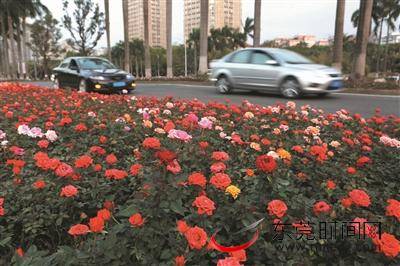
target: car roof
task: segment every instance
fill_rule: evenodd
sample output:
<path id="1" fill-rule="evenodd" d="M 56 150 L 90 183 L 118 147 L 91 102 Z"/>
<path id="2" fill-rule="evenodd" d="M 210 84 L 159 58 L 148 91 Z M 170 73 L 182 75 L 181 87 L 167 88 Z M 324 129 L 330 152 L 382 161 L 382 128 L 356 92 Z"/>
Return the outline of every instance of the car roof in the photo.
<path id="1" fill-rule="evenodd" d="M 237 51 L 250 50 L 262 50 L 267 52 L 282 51 L 282 50 L 287 51 L 286 49 L 279 48 L 263 47 L 251 47 L 249 48 L 245 48 L 237 50 Z"/>
<path id="2" fill-rule="evenodd" d="M 71 57 L 68 57 L 63 60 L 70 59 L 81 59 L 85 58 L 94 59 L 98 59 L 107 60 L 107 59 L 103 57 L 89 56 L 75 56 Z"/>

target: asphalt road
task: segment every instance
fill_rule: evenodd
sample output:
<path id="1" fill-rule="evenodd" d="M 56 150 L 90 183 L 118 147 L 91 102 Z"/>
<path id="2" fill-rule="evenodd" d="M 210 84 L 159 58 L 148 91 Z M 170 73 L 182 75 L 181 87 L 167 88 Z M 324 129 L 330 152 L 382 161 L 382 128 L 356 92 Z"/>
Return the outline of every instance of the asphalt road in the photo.
<path id="1" fill-rule="evenodd" d="M 217 92 L 214 87 L 202 85 L 176 84 L 146 83 L 148 84 L 139 84 L 133 94 L 139 96 L 172 96 L 176 98 L 180 98 L 191 99 L 196 98 L 203 101 L 222 101 L 229 100 L 234 103 L 240 103 L 244 100 L 248 100 L 252 103 L 266 106 L 274 104 L 278 102 L 286 102 L 287 100 L 280 96 L 257 92 L 243 91 L 238 90 L 228 95 L 222 95 Z M 343 108 L 353 113 L 359 113 L 364 116 L 368 117 L 374 115 L 376 108 L 380 108 L 384 115 L 394 114 L 400 117 L 400 96 L 376 95 L 372 95 L 345 93 L 337 93 L 321 98 L 314 96 L 309 96 L 294 101 L 299 105 L 308 104 L 315 107 L 320 108 L 328 112 L 334 112 Z M 51 86 L 51 82 L 32 82 L 35 84 L 43 86 Z"/>

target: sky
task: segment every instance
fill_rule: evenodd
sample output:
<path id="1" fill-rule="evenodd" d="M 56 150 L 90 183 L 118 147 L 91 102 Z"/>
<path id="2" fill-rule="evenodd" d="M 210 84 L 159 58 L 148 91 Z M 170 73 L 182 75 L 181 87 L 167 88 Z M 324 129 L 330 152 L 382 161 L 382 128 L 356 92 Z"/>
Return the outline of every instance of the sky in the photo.
<path id="1" fill-rule="evenodd" d="M 334 35 L 335 18 L 336 10 L 336 0 L 262 0 L 261 23 L 261 41 L 273 39 L 279 37 L 292 37 L 299 34 L 309 34 L 314 35 L 319 39 L 329 38 Z M 113 44 L 123 39 L 123 29 L 122 0 L 110 0 L 110 20 L 111 42 Z M 172 43 L 183 43 L 183 16 L 184 0 L 173 0 Z M 359 0 L 346 0 L 344 31 L 347 34 L 355 34 L 356 30 L 352 25 L 350 19 L 352 14 L 359 6 Z M 60 21 L 63 15 L 62 4 L 62 0 L 42 0 L 42 3 L 46 5 L 53 14 L 54 17 Z M 254 17 L 254 0 L 242 0 L 242 23 L 248 17 Z M 99 48 L 106 46 L 106 38 L 104 34 L 98 45 Z M 101 10 L 104 11 L 104 0 L 92 0 L 99 5 Z M 63 38 L 68 38 L 68 32 L 64 29 L 62 29 Z"/>

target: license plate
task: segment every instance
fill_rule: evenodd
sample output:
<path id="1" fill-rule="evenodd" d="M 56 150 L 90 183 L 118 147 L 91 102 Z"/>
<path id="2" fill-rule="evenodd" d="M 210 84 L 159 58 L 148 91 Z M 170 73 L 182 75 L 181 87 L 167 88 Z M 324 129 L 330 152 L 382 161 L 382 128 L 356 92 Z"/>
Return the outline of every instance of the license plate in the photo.
<path id="1" fill-rule="evenodd" d="M 114 82 L 113 85 L 113 87 L 121 87 L 126 86 L 126 83 L 124 82 Z"/>
<path id="2" fill-rule="evenodd" d="M 335 80 L 334 82 L 333 80 L 330 86 L 331 87 L 335 88 L 339 89 L 337 88 L 342 88 L 343 86 L 343 82 L 339 80 Z"/>

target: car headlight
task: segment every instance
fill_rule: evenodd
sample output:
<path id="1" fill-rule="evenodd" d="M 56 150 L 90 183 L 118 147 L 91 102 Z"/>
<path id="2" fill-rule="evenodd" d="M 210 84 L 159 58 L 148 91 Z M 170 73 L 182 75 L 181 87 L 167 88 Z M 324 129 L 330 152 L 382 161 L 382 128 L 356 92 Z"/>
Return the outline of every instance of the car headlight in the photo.
<path id="1" fill-rule="evenodd" d="M 101 81 L 106 80 L 106 78 L 102 76 L 93 76 L 89 78 L 93 80 L 97 80 Z"/>

